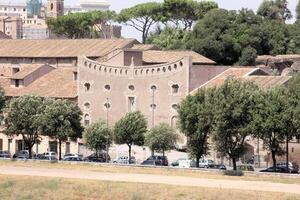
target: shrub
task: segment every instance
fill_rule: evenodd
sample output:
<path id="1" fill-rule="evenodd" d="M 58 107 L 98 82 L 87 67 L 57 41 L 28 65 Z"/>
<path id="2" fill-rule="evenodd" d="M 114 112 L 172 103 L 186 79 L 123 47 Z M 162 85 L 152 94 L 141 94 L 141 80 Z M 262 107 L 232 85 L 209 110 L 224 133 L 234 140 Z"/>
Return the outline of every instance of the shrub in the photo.
<path id="1" fill-rule="evenodd" d="M 225 170 L 224 173 L 224 175 L 229 176 L 243 176 L 244 174 L 244 172 L 240 170 Z"/>

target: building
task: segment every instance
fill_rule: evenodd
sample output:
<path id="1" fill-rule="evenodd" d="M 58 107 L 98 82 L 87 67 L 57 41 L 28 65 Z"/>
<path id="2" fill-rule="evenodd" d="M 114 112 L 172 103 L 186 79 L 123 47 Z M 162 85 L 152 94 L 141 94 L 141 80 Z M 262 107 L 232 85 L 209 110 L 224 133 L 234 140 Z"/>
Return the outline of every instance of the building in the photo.
<path id="1" fill-rule="evenodd" d="M 47 3 L 47 17 L 52 18 L 56 18 L 60 16 L 63 16 L 64 14 L 64 0 L 48 0 Z"/>
<path id="2" fill-rule="evenodd" d="M 74 6 L 67 6 L 64 8 L 64 12 L 65 14 L 69 13 L 84 12 L 94 11 L 98 10 L 101 11 L 105 11 L 109 10 L 110 5 L 107 0 L 80 0 L 78 5 Z"/>
<path id="3" fill-rule="evenodd" d="M 11 39 L 11 37 L 10 37 L 4 33 L 5 32 L 0 31 L 0 39 Z"/>
<path id="4" fill-rule="evenodd" d="M 8 36 L 14 39 L 18 39 L 22 38 L 22 19 L 18 17 L 12 17 L 4 16 L 0 16 L 0 31 L 7 35 Z"/>
<path id="5" fill-rule="evenodd" d="M 127 113 L 131 111 L 140 110 L 145 116 L 148 122 L 148 128 L 164 121 L 175 128 L 178 103 L 189 94 L 194 94 L 199 88 L 219 86 L 228 78 L 234 78 L 253 81 L 261 87 L 266 89 L 274 86 L 287 84 L 290 78 L 289 76 L 271 76 L 264 70 L 254 67 L 233 68 L 229 66 L 216 66 L 215 62 L 193 51 L 163 51 L 153 45 L 144 45 L 133 39 L 108 39 L 62 40 L 0 40 L 0 69 L 0 85 L 4 88 L 7 99 L 27 94 L 34 94 L 39 96 L 70 100 L 78 104 L 83 113 L 82 123 L 86 126 L 100 119 L 107 120 L 111 126 Z M 0 133 L 0 148 L 14 152 L 26 148 L 21 137 L 9 138 Z M 83 154 L 87 153 L 83 141 L 75 142 L 69 141 L 63 144 L 63 154 L 68 152 Z M 57 141 L 44 137 L 42 142 L 34 147 L 36 153 L 41 153 L 49 150 L 57 152 Z M 246 156 L 261 155 L 266 155 L 260 143 L 250 137 L 249 142 L 249 152 Z M 133 153 L 139 161 L 144 159 L 146 154 L 150 152 L 134 146 Z M 120 152 L 128 150 L 118 146 L 113 146 L 110 151 L 112 159 Z M 183 135 L 178 142 L 180 147 L 187 143 Z M 218 155 L 212 152 L 212 157 L 218 161 Z M 297 152 L 297 142 L 293 151 Z M 298 154 L 290 154 L 296 159 Z"/>
<path id="6" fill-rule="evenodd" d="M 5 3 L 0 3 L 0 16 L 17 17 L 23 19 L 21 20 L 25 20 L 27 17 L 27 11 L 26 4 L 14 4 L 11 2 L 3 2 Z"/>

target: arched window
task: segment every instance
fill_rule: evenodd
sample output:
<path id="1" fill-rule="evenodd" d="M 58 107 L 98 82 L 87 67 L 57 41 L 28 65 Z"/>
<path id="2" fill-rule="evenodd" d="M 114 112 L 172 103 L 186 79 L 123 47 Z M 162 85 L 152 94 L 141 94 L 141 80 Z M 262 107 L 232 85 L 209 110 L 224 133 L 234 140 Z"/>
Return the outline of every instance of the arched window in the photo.
<path id="1" fill-rule="evenodd" d="M 156 110 L 157 106 L 156 104 L 151 104 L 150 106 L 151 110 Z"/>
<path id="2" fill-rule="evenodd" d="M 91 86 L 90 83 L 86 83 L 84 84 L 85 90 L 86 92 L 90 90 Z"/>
<path id="3" fill-rule="evenodd" d="M 52 2 L 50 5 L 50 10 L 53 10 L 54 8 L 54 4 Z"/>
<path id="4" fill-rule="evenodd" d="M 104 106 L 107 110 L 108 109 L 111 107 L 110 102 L 109 104 L 108 102 L 104 104 Z"/>
<path id="5" fill-rule="evenodd" d="M 177 84 L 173 84 L 172 87 L 172 92 L 173 94 L 177 94 L 179 91 L 179 85 Z"/>
<path id="6" fill-rule="evenodd" d="M 179 108 L 178 104 L 173 104 L 172 107 L 175 111 L 176 110 Z"/>
<path id="7" fill-rule="evenodd" d="M 150 87 L 151 91 L 155 92 L 157 90 L 157 86 L 153 85 Z"/>
<path id="8" fill-rule="evenodd" d="M 134 85 L 129 85 L 128 88 L 129 90 L 134 91 L 135 89 Z"/>
<path id="9" fill-rule="evenodd" d="M 84 117 L 84 125 L 87 126 L 90 124 L 90 116 L 87 114 L 85 114 Z"/>
<path id="10" fill-rule="evenodd" d="M 88 110 L 89 108 L 90 110 L 90 104 L 91 103 L 87 102 L 84 104 L 84 108 Z"/>
<path id="11" fill-rule="evenodd" d="M 175 128 L 177 124 L 177 116 L 173 116 L 171 119 L 171 127 Z"/>

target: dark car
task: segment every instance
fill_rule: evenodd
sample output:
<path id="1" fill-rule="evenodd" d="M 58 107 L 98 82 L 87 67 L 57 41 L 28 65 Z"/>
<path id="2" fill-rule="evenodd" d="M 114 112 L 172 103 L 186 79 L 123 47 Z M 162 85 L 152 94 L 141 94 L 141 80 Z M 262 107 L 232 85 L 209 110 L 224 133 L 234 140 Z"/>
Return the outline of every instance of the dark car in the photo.
<path id="1" fill-rule="evenodd" d="M 148 165 L 163 166 L 168 166 L 168 160 L 166 156 L 150 156 L 148 159 L 141 163 L 141 165 Z"/>
<path id="2" fill-rule="evenodd" d="M 96 153 L 94 153 L 84 158 L 83 161 L 88 162 L 106 162 L 106 154 L 105 152 L 103 153 L 98 154 L 98 157 Z M 110 161 L 110 157 L 108 154 L 108 162 Z"/>
<path id="3" fill-rule="evenodd" d="M 285 173 L 298 173 L 299 170 L 298 165 L 291 163 L 290 162 L 288 168 L 286 168 L 286 164 L 280 163 L 279 162 L 276 166 L 276 171 L 275 168 L 273 166 L 268 168 L 264 170 L 259 171 L 262 172 L 268 172 Z"/>
<path id="4" fill-rule="evenodd" d="M 11 154 L 7 151 L 0 151 L 0 158 L 11 158 Z"/>
<path id="5" fill-rule="evenodd" d="M 15 155 L 14 153 L 13 158 L 22 159 L 29 159 L 29 151 L 27 150 L 20 150 L 22 151 L 18 151 Z M 34 159 L 35 155 L 35 154 L 36 153 L 32 152 L 32 156 Z"/>
<path id="6" fill-rule="evenodd" d="M 82 159 L 78 157 L 68 157 L 63 160 L 65 161 L 74 162 L 78 162 L 82 161 Z"/>
<path id="7" fill-rule="evenodd" d="M 225 170 L 227 170 L 226 166 L 222 164 L 216 164 L 212 165 L 208 165 L 208 168 L 211 169 Z"/>

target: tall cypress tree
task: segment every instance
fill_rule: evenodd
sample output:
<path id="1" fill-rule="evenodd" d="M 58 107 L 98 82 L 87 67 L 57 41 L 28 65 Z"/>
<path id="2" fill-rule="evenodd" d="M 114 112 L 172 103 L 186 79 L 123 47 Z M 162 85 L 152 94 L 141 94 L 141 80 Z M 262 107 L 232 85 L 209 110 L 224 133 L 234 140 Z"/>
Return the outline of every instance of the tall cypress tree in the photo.
<path id="1" fill-rule="evenodd" d="M 300 0 L 298 0 L 298 3 L 296 9 L 296 16 L 297 20 L 300 20 Z"/>

